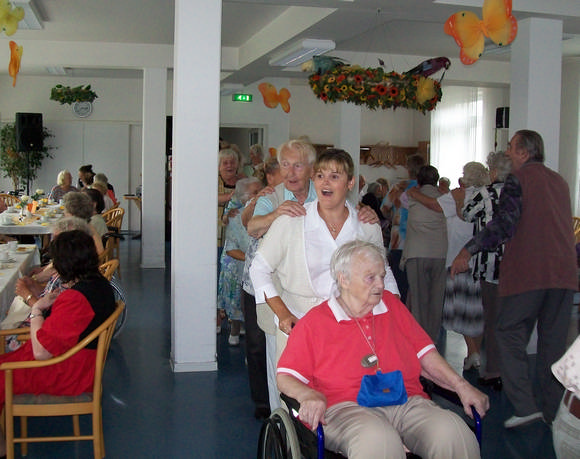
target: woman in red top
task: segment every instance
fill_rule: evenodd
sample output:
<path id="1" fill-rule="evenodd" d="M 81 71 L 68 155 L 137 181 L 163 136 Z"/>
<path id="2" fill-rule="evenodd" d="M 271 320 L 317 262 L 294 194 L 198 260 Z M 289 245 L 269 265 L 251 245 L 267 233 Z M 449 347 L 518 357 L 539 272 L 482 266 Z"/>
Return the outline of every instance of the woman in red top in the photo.
<path id="1" fill-rule="evenodd" d="M 21 361 L 44 360 L 63 354 L 97 328 L 111 315 L 115 308 L 115 302 L 113 290 L 109 283 L 100 273 L 98 269 L 99 263 L 93 239 L 84 232 L 76 230 L 61 233 L 52 241 L 50 249 L 54 267 L 68 289 L 59 294 L 49 294 L 38 300 L 32 307 L 30 324 L 31 338 L 27 343 L 17 350 L 0 357 L 0 364 L 9 361 Z M 77 395 L 92 390 L 94 375 L 96 352 L 96 340 L 84 349 L 65 361 L 50 367 L 18 370 L 14 372 L 14 394 L 26 393 L 60 395 Z M 5 392 L 4 375 L 0 373 L 0 407 L 4 402 Z M 0 457 L 5 450 L 4 436 L 0 435 Z"/>

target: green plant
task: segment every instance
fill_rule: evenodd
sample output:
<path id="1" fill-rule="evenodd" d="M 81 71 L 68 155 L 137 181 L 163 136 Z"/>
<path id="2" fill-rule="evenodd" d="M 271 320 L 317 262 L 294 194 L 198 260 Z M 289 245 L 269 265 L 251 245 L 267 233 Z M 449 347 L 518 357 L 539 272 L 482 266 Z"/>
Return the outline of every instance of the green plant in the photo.
<path id="1" fill-rule="evenodd" d="M 62 104 L 72 104 L 76 102 L 83 102 L 87 101 L 92 103 L 99 96 L 91 89 L 91 85 L 81 86 L 72 88 L 58 84 L 51 89 L 51 93 L 50 100 L 54 100 Z"/>
<path id="2" fill-rule="evenodd" d="M 44 159 L 53 157 L 49 151 L 55 148 L 45 144 L 41 150 L 27 153 L 17 151 L 16 140 L 16 131 L 14 123 L 6 123 L 0 130 L 0 167 L 3 177 L 10 178 L 13 183 L 15 191 L 18 190 L 21 184 L 26 184 L 28 180 L 34 180 L 37 176 L 37 172 L 40 168 Z M 43 139 L 53 137 L 52 133 L 45 127 L 43 127 Z"/>

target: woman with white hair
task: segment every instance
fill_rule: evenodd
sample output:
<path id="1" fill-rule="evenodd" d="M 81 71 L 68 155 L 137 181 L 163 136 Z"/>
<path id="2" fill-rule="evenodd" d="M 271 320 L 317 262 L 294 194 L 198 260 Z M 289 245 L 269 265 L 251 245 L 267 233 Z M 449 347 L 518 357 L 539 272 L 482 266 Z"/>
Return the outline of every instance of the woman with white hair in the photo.
<path id="1" fill-rule="evenodd" d="M 218 310 L 225 310 L 231 324 L 229 344 L 235 346 L 239 344 L 239 338 L 243 314 L 241 307 L 241 284 L 246 252 L 250 241 L 246 230 L 241 221 L 241 214 L 239 211 L 234 218 L 230 218 L 225 235 L 225 242 L 220 261 L 221 267 L 218 283 Z M 254 177 L 240 179 L 236 184 L 232 201 L 238 209 L 243 207 L 250 199 L 254 198 L 262 186 L 261 181 Z"/>
<path id="2" fill-rule="evenodd" d="M 233 195 L 237 181 L 244 177 L 238 172 L 240 161 L 238 153 L 232 149 L 228 148 L 219 151 L 218 156 L 218 235 L 217 237 L 218 259 L 221 254 L 221 250 L 225 239 L 225 226 L 222 220 L 225 207 Z"/>
<path id="3" fill-rule="evenodd" d="M 69 171 L 65 169 L 60 171 L 57 176 L 57 185 L 54 186 L 49 194 L 48 198 L 54 200 L 52 201 L 58 202 L 62 199 L 65 194 L 71 191 L 79 191 L 76 187 L 72 186 L 72 175 Z"/>
<path id="4" fill-rule="evenodd" d="M 498 288 L 499 266 L 503 256 L 504 244 L 501 244 L 495 251 L 479 252 L 474 258 L 473 278 L 481 281 L 481 291 L 484 320 L 483 340 L 485 348 L 486 358 L 485 368 L 480 369 L 480 376 L 478 383 L 485 386 L 490 386 L 497 390 L 501 389 L 502 385 L 499 362 L 499 352 L 495 332 L 495 327 L 499 306 Z M 465 203 L 463 210 L 463 218 L 468 222 L 473 222 L 477 233 L 481 231 L 493 217 L 494 211 L 498 205 L 504 182 L 511 170 L 511 160 L 503 151 L 489 153 L 487 160 L 491 184 L 480 188 Z"/>
<path id="5" fill-rule="evenodd" d="M 480 458 L 480 453 L 475 436 L 457 414 L 437 406 L 423 391 L 419 377 L 424 376 L 444 387 L 457 393 L 467 415 L 471 417 L 471 405 L 483 416 L 489 407 L 489 399 L 454 371 L 437 351 L 432 341 L 397 297 L 384 289 L 385 263 L 382 249 L 372 243 L 356 240 L 343 245 L 333 254 L 330 264 L 330 272 L 339 292 L 309 311 L 294 327 L 277 367 L 277 380 L 280 391 L 300 402 L 299 419 L 315 429 L 319 421 L 323 423 L 326 447 L 352 459 L 363 458 L 406 458 L 405 447 L 424 458 Z M 401 392 L 393 390 L 391 396 L 379 388 L 375 395 L 364 390 L 366 380 L 382 377 L 379 372 L 398 381 Z"/>

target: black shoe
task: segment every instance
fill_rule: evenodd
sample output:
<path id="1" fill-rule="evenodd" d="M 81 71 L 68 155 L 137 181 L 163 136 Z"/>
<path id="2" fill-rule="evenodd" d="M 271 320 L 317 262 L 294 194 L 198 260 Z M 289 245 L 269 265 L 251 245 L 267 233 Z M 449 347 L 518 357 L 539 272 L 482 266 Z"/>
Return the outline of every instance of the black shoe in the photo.
<path id="1" fill-rule="evenodd" d="M 477 381 L 479 385 L 486 387 L 490 387 L 495 390 L 497 391 L 501 391 L 503 386 L 502 380 L 501 377 L 488 378 L 488 379 L 479 377 Z"/>
<path id="2" fill-rule="evenodd" d="M 271 413 L 270 408 L 266 407 L 256 407 L 254 414 L 254 417 L 259 420 L 263 420 L 267 419 L 270 415 Z"/>

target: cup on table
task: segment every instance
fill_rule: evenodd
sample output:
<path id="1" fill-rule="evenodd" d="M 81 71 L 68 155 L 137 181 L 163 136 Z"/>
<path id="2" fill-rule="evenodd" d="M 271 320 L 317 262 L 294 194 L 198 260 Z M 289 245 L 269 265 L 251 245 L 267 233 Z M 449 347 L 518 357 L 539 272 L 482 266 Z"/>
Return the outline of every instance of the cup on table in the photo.
<path id="1" fill-rule="evenodd" d="M 48 217 L 46 215 L 42 215 L 40 218 L 40 222 L 43 223 L 47 222 L 48 221 Z"/>
<path id="2" fill-rule="evenodd" d="M 16 212 L 16 210 L 15 206 L 9 206 L 7 210 L 12 213 Z"/>
<path id="3" fill-rule="evenodd" d="M 5 262 L 9 260 L 9 254 L 7 250 L 5 248 L 4 250 L 0 250 L 0 262 Z"/>
<path id="4" fill-rule="evenodd" d="M 18 247 L 18 241 L 8 241 L 6 245 L 7 245 L 9 253 L 10 252 L 16 252 L 16 251 Z"/>
<path id="5" fill-rule="evenodd" d="M 8 224 L 12 223 L 12 216 L 7 214 L 3 214 L 5 215 L 2 215 L 2 223 L 4 224 Z"/>

